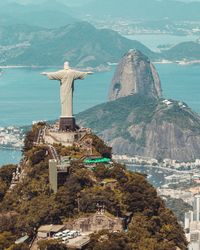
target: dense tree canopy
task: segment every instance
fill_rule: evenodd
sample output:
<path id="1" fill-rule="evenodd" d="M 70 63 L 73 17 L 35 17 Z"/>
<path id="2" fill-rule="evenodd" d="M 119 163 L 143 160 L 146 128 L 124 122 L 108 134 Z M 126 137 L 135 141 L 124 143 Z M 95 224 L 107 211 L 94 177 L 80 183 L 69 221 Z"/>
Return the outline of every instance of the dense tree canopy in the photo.
<path id="1" fill-rule="evenodd" d="M 0 168 L 0 201 L 2 200 L 8 189 L 10 185 L 12 179 L 12 175 L 13 173 L 16 169 L 16 165 L 5 165 Z"/>
<path id="2" fill-rule="evenodd" d="M 127 250 L 131 249 L 136 250 L 175 250 L 176 245 L 181 249 L 185 250 L 187 245 L 183 231 L 172 212 L 166 208 L 164 202 L 158 197 L 155 189 L 149 184 L 144 176 L 140 174 L 127 171 L 124 166 L 114 162 L 110 165 L 99 164 L 92 170 L 85 167 L 80 161 L 72 162 L 65 184 L 59 188 L 55 195 L 50 188 L 48 177 L 48 164 L 49 156 L 46 151 L 46 147 L 36 146 L 29 147 L 35 133 L 27 135 L 27 139 L 25 153 L 26 158 L 25 175 L 22 181 L 10 192 L 5 193 L 4 189 L 6 190 L 10 182 L 12 170 L 16 166 L 11 166 L 0 170 L 0 176 L 7 187 L 2 184 L 0 187 L 2 191 L 0 206 L 1 213 L 4 214 L 14 211 L 15 215 L 11 225 L 9 215 L 6 223 L 0 216 L 0 247 L 13 247 L 13 240 L 25 233 L 34 236 L 39 226 L 45 224 L 57 224 L 74 217 L 75 219 L 81 215 L 95 212 L 97 203 L 104 204 L 106 208 L 111 214 L 125 218 L 130 217 L 131 221 L 128 226 L 127 232 L 117 233 L 102 232 L 93 235 L 87 249 L 101 250 Z M 47 249 L 51 250 L 58 249 L 65 249 L 63 245 L 53 241 L 47 242 L 44 241 L 40 243 L 40 250 Z M 102 148 L 101 153 L 110 156 L 110 149 L 105 146 L 97 137 L 94 144 Z M 114 186 L 109 186 L 109 181 L 115 182 Z M 65 150 L 61 146 L 59 150 Z M 101 185 L 103 181 L 105 185 Z"/>

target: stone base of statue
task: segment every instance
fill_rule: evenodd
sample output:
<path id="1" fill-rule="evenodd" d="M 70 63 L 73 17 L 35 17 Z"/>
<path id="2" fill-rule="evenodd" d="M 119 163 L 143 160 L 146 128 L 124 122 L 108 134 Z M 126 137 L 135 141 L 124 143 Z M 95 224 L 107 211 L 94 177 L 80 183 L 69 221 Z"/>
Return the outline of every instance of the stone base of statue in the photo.
<path id="1" fill-rule="evenodd" d="M 75 131 L 77 128 L 76 121 L 75 123 L 75 118 L 73 117 L 60 117 L 59 124 L 59 131 Z"/>
<path id="2" fill-rule="evenodd" d="M 43 139 L 46 144 L 52 144 L 50 145 L 57 144 L 61 144 L 67 147 L 69 146 L 73 146 L 75 144 L 73 143 L 78 143 L 85 135 L 93 133 L 91 131 L 91 129 L 87 128 L 77 128 L 77 126 L 76 125 L 76 130 L 72 131 L 73 130 L 60 130 L 59 127 L 59 123 L 57 123 L 53 125 L 47 125 L 42 135 L 43 135 Z"/>

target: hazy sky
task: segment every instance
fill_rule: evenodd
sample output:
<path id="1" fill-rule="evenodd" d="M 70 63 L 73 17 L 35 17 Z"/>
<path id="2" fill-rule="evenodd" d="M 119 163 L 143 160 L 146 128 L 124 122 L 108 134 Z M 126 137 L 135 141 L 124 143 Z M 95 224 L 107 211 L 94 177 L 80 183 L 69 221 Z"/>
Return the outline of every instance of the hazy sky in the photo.
<path id="1" fill-rule="evenodd" d="M 57 1 L 59 2 L 66 3 L 68 5 L 82 5 L 89 2 L 93 1 L 95 0 L 48 0 L 48 2 L 53 2 Z M 19 3 L 28 4 L 30 3 L 35 4 L 39 4 L 43 2 L 47 2 L 47 0 L 6 0 L 11 2 L 13 1 L 14 3 L 14 1 Z M 174 1 L 191 2 L 200 2 L 200 0 L 174 0 Z M 162 1 L 167 1 L 169 0 L 160 0 Z M 148 2 L 152 0 L 147 0 Z M 117 0 L 116 0 L 116 4 L 117 2 Z M 161 1 L 159 0 L 157 0 L 159 1 Z M 108 1 L 109 3 L 109 0 Z"/>
<path id="2" fill-rule="evenodd" d="M 82 5 L 92 1 L 94 0 L 48 0 L 49 1 L 45 0 L 6 0 L 4 1 L 15 2 L 22 4 L 40 4 L 44 2 L 53 2 L 55 3 L 56 1 L 59 2 L 66 3 L 64 4 L 71 5 Z"/>

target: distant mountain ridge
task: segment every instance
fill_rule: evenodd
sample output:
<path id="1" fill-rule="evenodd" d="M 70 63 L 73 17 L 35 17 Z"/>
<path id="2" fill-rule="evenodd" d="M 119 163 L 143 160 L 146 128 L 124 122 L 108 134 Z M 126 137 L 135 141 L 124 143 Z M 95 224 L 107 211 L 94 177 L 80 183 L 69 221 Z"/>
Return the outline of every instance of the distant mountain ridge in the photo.
<path id="1" fill-rule="evenodd" d="M 34 31 L 29 33 L 23 32 L 14 33 L 8 31 L 6 35 L 12 41 L 16 33 L 15 40 L 19 43 L 26 42 L 23 47 L 23 43 L 20 47 L 5 47 L 0 49 L 0 56 L 1 54 L 0 64 L 13 65 L 34 65 L 38 66 L 43 65 L 61 65 L 66 59 L 74 66 L 84 67 L 85 66 L 90 66 L 95 67 L 108 62 L 117 62 L 124 53 L 131 48 L 136 48 L 138 49 L 152 58 L 157 55 L 139 42 L 127 39 L 123 37 L 114 31 L 105 29 L 99 30 L 87 22 L 78 22 L 56 29 L 40 29 L 36 32 L 34 27 Z M 24 36 L 24 40 L 20 38 Z M 0 45 L 1 43 L 1 36 L 0 38 Z M 7 43 L 9 43 L 8 38 L 7 39 Z M 5 45 L 5 39 L 3 41 Z"/>
<path id="2" fill-rule="evenodd" d="M 162 57 L 171 60 L 183 60 L 185 59 L 190 60 L 194 60 L 196 59 L 200 60 L 200 44 L 199 42 L 195 42 L 192 41 L 188 42 L 183 42 L 174 46 L 168 50 L 162 52 Z"/>
<path id="3" fill-rule="evenodd" d="M 64 4 L 60 2 L 56 1 L 46 1 L 39 4 L 33 4 L 25 5 L 14 2 L 2 1 L 0 4 L 0 23 L 4 25 L 9 25 L 24 24 L 32 26 L 37 26 L 47 28 L 56 28 L 76 21 L 78 20 L 71 15 L 71 9 Z"/>
<path id="4" fill-rule="evenodd" d="M 54 29 L 50 29 L 36 26 L 31 26 L 28 24 L 0 25 L 0 65 L 11 65 L 44 66 L 61 66 L 65 60 L 70 61 L 72 66 L 83 67 L 96 67 L 102 64 L 104 65 L 110 62 L 118 62 L 123 55 L 130 49 L 137 49 L 149 57 L 152 61 L 160 61 L 164 59 L 176 61 L 177 60 L 200 60 L 200 44 L 196 42 L 187 42 L 179 44 L 168 50 L 166 50 L 161 53 L 155 53 L 141 43 L 135 40 L 130 40 L 122 36 L 115 31 L 107 29 L 97 29 L 87 22 L 77 22 Z"/>

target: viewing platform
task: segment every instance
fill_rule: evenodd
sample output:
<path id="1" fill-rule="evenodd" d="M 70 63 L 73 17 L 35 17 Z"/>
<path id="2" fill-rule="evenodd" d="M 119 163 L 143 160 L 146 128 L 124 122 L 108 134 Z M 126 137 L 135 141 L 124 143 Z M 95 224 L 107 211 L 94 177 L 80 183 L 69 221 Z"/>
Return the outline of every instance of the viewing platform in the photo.
<path id="1" fill-rule="evenodd" d="M 71 146 L 76 142 L 77 142 L 83 137 L 87 134 L 91 134 L 91 130 L 87 128 L 81 128 L 74 131 L 60 131 L 59 128 L 58 124 L 54 124 L 56 125 L 50 126 L 45 128 L 43 136 L 44 140 L 45 143 L 53 145 L 54 143 L 56 144 L 60 144 L 60 143 L 65 146 Z"/>

